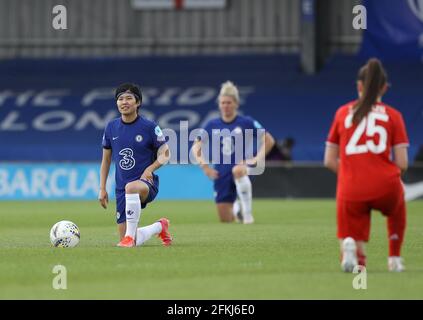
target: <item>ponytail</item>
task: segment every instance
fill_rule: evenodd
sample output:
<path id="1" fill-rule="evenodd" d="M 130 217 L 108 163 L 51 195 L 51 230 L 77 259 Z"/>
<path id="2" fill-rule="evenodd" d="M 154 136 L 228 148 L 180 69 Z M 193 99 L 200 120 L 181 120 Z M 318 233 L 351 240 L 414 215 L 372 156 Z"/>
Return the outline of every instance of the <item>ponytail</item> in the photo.
<path id="1" fill-rule="evenodd" d="M 387 76 L 382 64 L 379 59 L 373 58 L 368 61 L 366 65 L 360 69 L 358 77 L 358 81 L 362 81 L 363 85 L 363 91 L 361 96 L 354 107 L 355 110 L 353 118 L 353 123 L 360 123 L 365 116 L 370 112 L 374 104 L 376 103 L 381 91 L 387 82 Z"/>

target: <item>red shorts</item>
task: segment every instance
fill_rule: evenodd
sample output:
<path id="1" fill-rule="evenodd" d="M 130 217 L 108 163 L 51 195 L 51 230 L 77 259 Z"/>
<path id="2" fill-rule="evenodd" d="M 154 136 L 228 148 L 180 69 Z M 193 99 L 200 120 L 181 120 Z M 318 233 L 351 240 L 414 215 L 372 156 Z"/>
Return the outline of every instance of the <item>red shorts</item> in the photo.
<path id="1" fill-rule="evenodd" d="M 400 183 L 396 189 L 379 198 L 368 201 L 350 201 L 339 199 L 337 199 L 337 237 L 340 239 L 351 237 L 357 241 L 368 241 L 370 232 L 371 210 L 379 210 L 384 216 L 397 215 L 405 215 L 406 211 L 403 186 Z"/>

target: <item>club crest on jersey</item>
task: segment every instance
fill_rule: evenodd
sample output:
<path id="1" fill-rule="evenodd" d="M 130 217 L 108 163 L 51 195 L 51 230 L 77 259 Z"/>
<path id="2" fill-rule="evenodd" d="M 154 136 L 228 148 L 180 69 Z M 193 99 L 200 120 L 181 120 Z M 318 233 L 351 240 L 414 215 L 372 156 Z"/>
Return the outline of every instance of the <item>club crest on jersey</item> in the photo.
<path id="1" fill-rule="evenodd" d="M 143 139 L 142 135 L 137 135 L 135 138 L 136 142 L 141 142 Z"/>

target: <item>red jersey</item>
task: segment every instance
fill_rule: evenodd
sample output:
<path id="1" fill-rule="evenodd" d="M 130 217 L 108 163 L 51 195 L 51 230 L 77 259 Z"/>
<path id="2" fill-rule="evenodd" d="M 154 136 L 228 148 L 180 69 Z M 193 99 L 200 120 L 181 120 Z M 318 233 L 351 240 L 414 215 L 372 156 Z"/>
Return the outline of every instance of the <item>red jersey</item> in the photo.
<path id="1" fill-rule="evenodd" d="M 366 201 L 380 197 L 388 193 L 400 183 L 400 170 L 392 160 L 391 153 L 392 147 L 401 145 L 408 146 L 409 142 L 401 113 L 393 108 L 383 103 L 377 103 L 369 114 L 357 125 L 352 123 L 353 113 L 352 109 L 357 101 L 353 101 L 339 108 L 335 116 L 327 141 L 327 145 L 338 145 L 340 160 L 338 174 L 337 197 L 348 201 Z"/>

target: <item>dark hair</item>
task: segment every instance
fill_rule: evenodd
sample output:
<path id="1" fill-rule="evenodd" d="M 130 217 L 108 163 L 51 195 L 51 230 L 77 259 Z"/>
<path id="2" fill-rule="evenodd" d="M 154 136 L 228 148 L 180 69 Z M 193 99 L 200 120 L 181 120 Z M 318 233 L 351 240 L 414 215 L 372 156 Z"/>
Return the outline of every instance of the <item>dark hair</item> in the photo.
<path id="1" fill-rule="evenodd" d="M 366 65 L 361 68 L 358 75 L 358 80 L 363 83 L 363 91 L 361 96 L 357 102 L 354 107 L 355 109 L 353 120 L 354 123 L 359 123 L 371 110 L 374 104 L 376 103 L 382 89 L 386 85 L 387 81 L 387 75 L 380 60 L 373 58 L 368 61 Z"/>
<path id="2" fill-rule="evenodd" d="M 120 95 L 127 92 L 130 93 L 132 93 L 135 97 L 137 102 L 143 103 L 142 102 L 142 94 L 140 89 L 138 85 L 131 83 L 125 83 L 118 86 L 115 91 L 115 99 L 117 100 Z"/>

